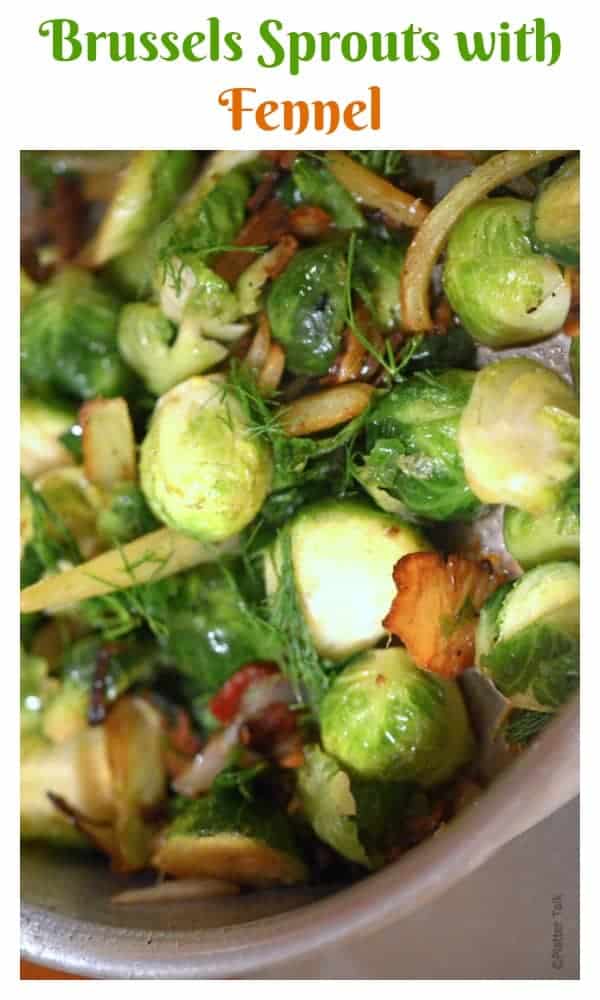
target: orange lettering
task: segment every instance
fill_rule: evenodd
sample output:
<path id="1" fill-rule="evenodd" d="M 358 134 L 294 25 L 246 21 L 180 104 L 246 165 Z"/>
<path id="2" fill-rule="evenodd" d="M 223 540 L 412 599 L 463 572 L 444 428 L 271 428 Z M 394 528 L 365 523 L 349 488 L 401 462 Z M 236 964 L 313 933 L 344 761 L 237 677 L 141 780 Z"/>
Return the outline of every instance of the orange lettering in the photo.
<path id="1" fill-rule="evenodd" d="M 228 108 L 232 116 L 232 129 L 235 131 L 241 130 L 243 112 L 253 110 L 243 106 L 243 92 L 256 93 L 256 88 L 233 87 L 225 90 L 220 93 L 218 98 L 218 102 L 220 106 Z"/>

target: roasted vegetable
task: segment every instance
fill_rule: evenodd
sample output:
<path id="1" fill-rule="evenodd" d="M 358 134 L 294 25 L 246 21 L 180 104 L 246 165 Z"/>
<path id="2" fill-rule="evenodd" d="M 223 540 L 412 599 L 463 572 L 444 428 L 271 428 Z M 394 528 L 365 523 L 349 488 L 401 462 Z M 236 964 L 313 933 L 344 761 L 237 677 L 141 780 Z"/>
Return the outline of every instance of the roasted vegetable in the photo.
<path id="1" fill-rule="evenodd" d="M 394 565 L 404 554 L 429 548 L 428 543 L 418 530 L 404 521 L 355 500 L 317 502 L 301 510 L 291 523 L 291 551 L 295 582 L 302 611 L 319 654 L 333 660 L 342 660 L 351 654 L 370 646 L 384 636 L 383 619 L 394 595 L 392 573 Z M 281 544 L 267 557 L 265 567 L 268 592 L 275 593 L 281 569 Z"/>
<path id="2" fill-rule="evenodd" d="M 564 486 L 577 470 L 579 463 L 579 427 L 577 400 L 570 386 L 554 372 L 529 358 L 515 357 L 492 363 L 477 373 L 470 398 L 462 414 L 458 431 L 458 443 L 468 483 L 474 494 L 486 503 L 506 503 L 537 516 L 552 508 L 560 498 Z"/>
<path id="3" fill-rule="evenodd" d="M 243 885 L 258 886 L 287 885 L 306 881 L 307 869 L 299 853 L 291 826 L 283 812 L 265 801 L 248 800 L 236 788 L 220 788 L 203 797 L 183 805 L 174 820 L 164 833 L 152 862 L 160 871 L 179 877 L 194 877 L 204 875 L 226 878 Z"/>
<path id="4" fill-rule="evenodd" d="M 496 198 L 483 201 L 469 209 L 454 226 L 449 239 L 444 270 L 444 288 L 450 303 L 465 327 L 479 342 L 496 349 L 536 341 L 558 331 L 566 319 L 570 303 L 570 287 L 567 279 L 555 261 L 534 252 L 528 235 L 530 204 L 514 198 Z"/>
<path id="5" fill-rule="evenodd" d="M 312 156 L 300 155 L 295 160 L 292 172 L 293 181 L 303 201 L 324 209 L 339 229 L 353 229 L 365 227 L 364 218 L 351 194 L 339 183 L 324 162 Z"/>
<path id="6" fill-rule="evenodd" d="M 383 781 L 414 781 L 426 787 L 448 780 L 473 757 L 475 745 L 465 705 L 456 682 L 438 677 L 416 667 L 406 651 L 398 647 L 384 650 L 372 650 L 364 653 L 338 675 L 322 703 L 320 718 L 322 742 L 325 749 L 353 774 L 364 778 Z"/>
<path id="7" fill-rule="evenodd" d="M 118 188 L 107 209 L 93 243 L 92 259 L 95 266 L 103 265 L 109 260 L 129 251 L 171 211 L 190 180 L 195 158 L 193 152 L 180 150 L 170 151 L 137 151 L 127 165 L 121 177 Z"/>
<path id="8" fill-rule="evenodd" d="M 362 300 L 369 308 L 373 318 L 384 330 L 389 331 L 399 327 L 401 320 L 401 314 L 399 292 L 399 281 L 406 251 L 406 243 L 395 241 L 384 229 L 366 236 L 360 235 L 356 240 L 352 271 L 352 284 Z"/>
<path id="9" fill-rule="evenodd" d="M 490 564 L 483 561 L 478 562 L 456 555 L 449 555 L 446 560 L 436 552 L 406 555 L 395 565 L 393 577 L 398 590 L 390 610 L 383 622 L 385 628 L 400 639 L 417 665 L 441 676 L 453 678 L 475 664 L 475 632 L 479 609 L 498 584 Z"/>
<path id="10" fill-rule="evenodd" d="M 118 484 L 111 490 L 97 519 L 97 530 L 100 537 L 107 546 L 126 543 L 155 530 L 158 525 L 150 510 L 140 489 L 135 483 L 126 482 Z"/>
<path id="11" fill-rule="evenodd" d="M 250 433 L 243 409 L 218 376 L 204 377 L 197 376 L 177 385 L 159 400 L 141 450 L 140 476 L 142 489 L 150 507 L 159 520 L 196 538 L 208 541 L 218 541 L 228 538 L 249 524 L 260 508 L 269 490 L 272 473 L 270 454 L 266 445 Z"/>
<path id="12" fill-rule="evenodd" d="M 383 861 L 382 851 L 388 841 L 399 840 L 400 829 L 410 792 L 410 786 L 396 783 L 367 782 L 350 778 L 333 757 L 324 753 L 317 745 L 304 747 L 304 762 L 298 771 L 298 791 L 306 815 L 317 836 L 346 859 L 370 869 L 378 867 Z"/>
<path id="13" fill-rule="evenodd" d="M 471 394 L 475 378 L 475 373 L 454 369 L 437 373 L 416 373 L 393 388 L 372 411 L 367 428 L 367 451 L 364 464 L 359 471 L 360 481 L 367 489 L 378 488 L 402 503 L 409 513 L 428 520 L 471 519 L 481 511 L 481 505 L 475 491 L 469 488 L 457 442 L 458 429 L 463 412 Z"/>
<path id="14" fill-rule="evenodd" d="M 553 562 L 534 568 L 512 583 L 500 588 L 483 607 L 478 626 L 476 644 L 477 664 L 514 707 L 550 713 L 560 707 L 579 686 L 579 566 L 570 562 Z"/>
<path id="15" fill-rule="evenodd" d="M 504 541 L 507 549 L 524 570 L 530 569 L 539 564 L 561 560 L 579 560 L 580 524 L 579 474 L 576 474 L 566 485 L 559 501 L 555 507 L 540 515 L 534 515 L 509 507 L 505 508 L 503 520 Z"/>
<path id="16" fill-rule="evenodd" d="M 131 386 L 131 377 L 117 350 L 116 335 L 118 304 L 112 295 L 101 289 L 93 277 L 83 270 L 68 268 L 58 274 L 36 292 L 23 312 L 21 334 L 21 369 L 23 380 L 30 391 L 41 395 L 50 390 L 81 400 L 121 395 Z"/>
<path id="17" fill-rule="evenodd" d="M 31 543 L 54 547 L 56 560 L 79 562 L 81 556 L 89 558 L 103 549 L 104 545 L 99 535 L 97 523 L 104 501 L 102 492 L 89 481 L 80 467 L 68 466 L 46 472 L 35 480 L 33 487 L 29 487 L 22 502 L 21 532 L 23 549 Z M 45 569 L 52 568 L 47 560 L 42 559 Z"/>
<path id="18" fill-rule="evenodd" d="M 579 157 L 574 157 L 567 160 L 542 186 L 534 203 L 531 216 L 532 236 L 536 249 L 543 253 L 549 254 L 564 265 L 577 265 L 579 261 L 580 215 L 580 164 Z"/>
<path id="19" fill-rule="evenodd" d="M 120 317 L 118 336 L 119 351 L 127 363 L 140 375 L 150 392 L 158 396 L 185 379 L 213 367 L 227 355 L 227 348 L 216 340 L 204 336 L 201 329 L 192 323 L 184 322 L 178 331 L 158 306 L 148 303 L 129 304 L 124 308 Z"/>
<path id="20" fill-rule="evenodd" d="M 40 580 L 21 592 L 21 613 L 26 614 L 43 610 L 49 611 L 88 599 L 131 588 L 152 581 L 158 581 L 195 566 L 216 560 L 239 550 L 240 536 L 234 536 L 219 544 L 201 542 L 167 528 L 163 528 L 145 535 L 74 567 Z M 52 568 L 56 569 L 56 558 Z"/>
<path id="21" fill-rule="evenodd" d="M 32 751 L 23 758 L 21 766 L 21 835 L 24 839 L 45 840 L 75 846 L 95 846 L 110 856 L 114 870 L 128 872 L 144 868 L 149 860 L 156 827 L 148 817 L 159 812 L 166 799 L 165 738 L 160 714 L 146 701 L 136 696 L 118 700 L 104 725 L 80 730 L 74 737 L 52 746 Z"/>
<path id="22" fill-rule="evenodd" d="M 62 436 L 72 428 L 76 421 L 75 409 L 62 403 L 31 398 L 22 398 L 20 409 L 20 469 L 27 477 L 32 478 L 52 469 L 70 464 L 72 460 L 70 453 L 61 440 Z"/>
<path id="23" fill-rule="evenodd" d="M 346 321 L 346 297 L 345 292 L 346 256 L 341 246 L 325 244 L 305 249 L 297 253 L 283 273 L 273 283 L 268 296 L 267 309 L 272 335 L 285 348 L 287 367 L 296 374 L 319 375 L 327 372 L 339 349 L 342 331 Z"/>
<path id="24" fill-rule="evenodd" d="M 122 397 L 111 399 L 97 399 L 84 404 L 79 413 L 79 423 L 81 427 L 82 456 L 85 475 L 90 482 L 107 491 L 114 489 L 119 483 L 135 482 L 137 475 L 137 457 L 134 431 L 127 403 Z"/>

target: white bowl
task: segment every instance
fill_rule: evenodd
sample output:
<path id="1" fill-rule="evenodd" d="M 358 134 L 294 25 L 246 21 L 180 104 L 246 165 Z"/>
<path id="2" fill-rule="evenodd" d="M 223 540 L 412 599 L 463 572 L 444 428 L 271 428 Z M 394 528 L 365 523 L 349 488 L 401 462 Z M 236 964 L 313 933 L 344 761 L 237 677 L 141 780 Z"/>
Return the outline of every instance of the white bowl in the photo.
<path id="1" fill-rule="evenodd" d="M 481 797 L 439 832 L 385 869 L 350 887 L 274 891 L 210 901 L 118 907 L 109 901 L 118 884 L 101 861 L 29 848 L 23 850 L 22 866 L 23 884 L 22 935 L 23 956 L 31 961 L 93 978 L 186 979 L 239 977 L 393 923 L 435 898 L 482 864 L 502 846 L 555 811 L 577 794 L 579 769 L 578 704 L 576 699 L 547 727 L 533 745 L 502 773 Z"/>

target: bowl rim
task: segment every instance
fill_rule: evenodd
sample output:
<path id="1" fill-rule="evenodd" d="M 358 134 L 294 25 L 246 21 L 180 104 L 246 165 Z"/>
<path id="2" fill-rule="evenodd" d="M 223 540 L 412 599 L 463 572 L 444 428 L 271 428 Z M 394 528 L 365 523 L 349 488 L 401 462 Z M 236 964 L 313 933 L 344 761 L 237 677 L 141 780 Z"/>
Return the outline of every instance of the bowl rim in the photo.
<path id="1" fill-rule="evenodd" d="M 533 745 L 491 784 L 487 792 L 438 833 L 388 867 L 358 883 L 296 909 L 243 924 L 207 930 L 153 932 L 102 925 L 58 914 L 41 907 L 23 903 L 21 921 L 22 956 L 29 961 L 89 978 L 136 979 L 225 979 L 276 967 L 289 960 L 305 957 L 312 951 L 337 944 L 361 933 L 371 933 L 397 922 L 433 900 L 487 861 L 497 850 L 575 797 L 579 786 L 579 701 L 576 697 L 543 732 Z"/>

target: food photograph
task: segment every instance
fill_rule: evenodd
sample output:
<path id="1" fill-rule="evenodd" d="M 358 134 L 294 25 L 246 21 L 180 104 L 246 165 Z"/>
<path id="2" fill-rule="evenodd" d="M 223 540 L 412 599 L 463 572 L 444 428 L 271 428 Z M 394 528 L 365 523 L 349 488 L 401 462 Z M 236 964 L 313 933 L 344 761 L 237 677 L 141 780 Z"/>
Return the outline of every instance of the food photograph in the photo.
<path id="1" fill-rule="evenodd" d="M 579 153 L 575 150 L 192 151 L 191 150 L 25 150 L 21 152 L 20 667 L 20 802 L 23 957 L 36 964 L 87 978 L 244 978 L 411 917 L 577 796 L 579 651 Z"/>

